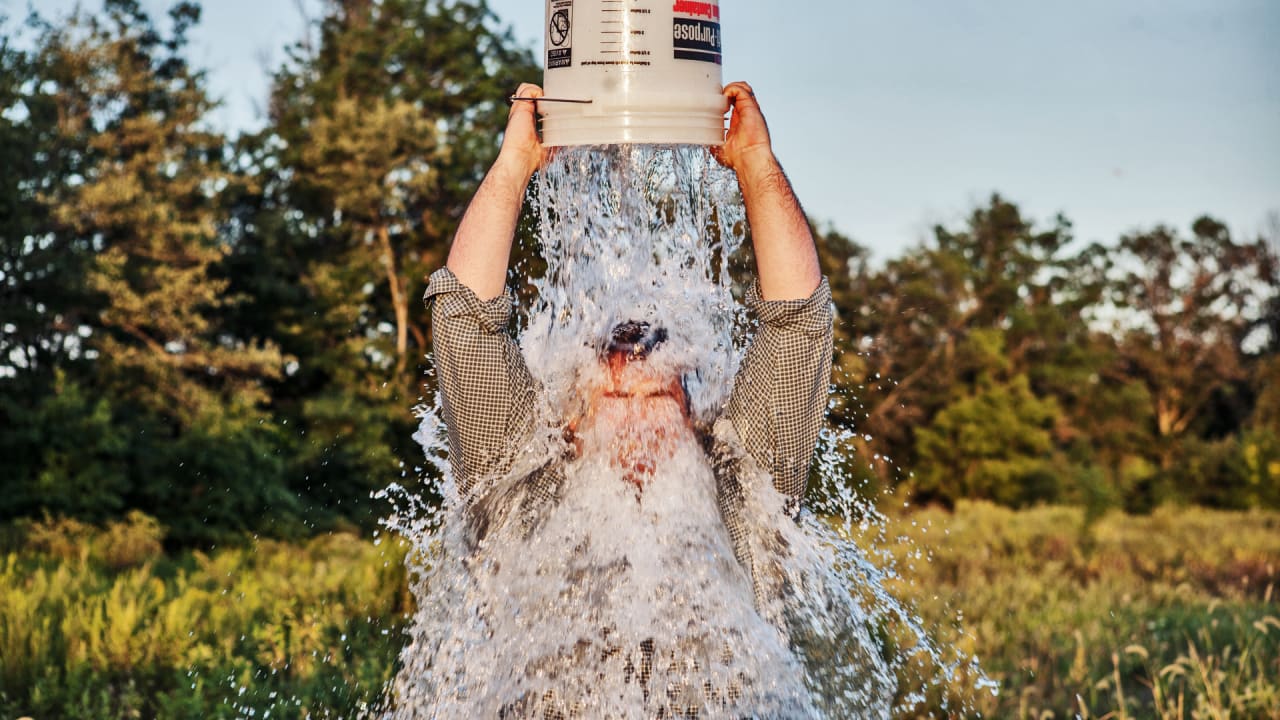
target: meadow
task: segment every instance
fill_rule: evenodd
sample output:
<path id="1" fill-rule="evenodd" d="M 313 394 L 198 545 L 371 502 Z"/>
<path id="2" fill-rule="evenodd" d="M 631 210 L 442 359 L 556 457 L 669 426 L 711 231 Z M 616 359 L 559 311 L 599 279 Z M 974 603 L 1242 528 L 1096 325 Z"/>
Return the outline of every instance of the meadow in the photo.
<path id="1" fill-rule="evenodd" d="M 974 688 L 974 673 L 963 670 L 928 694 L 929 702 L 904 711 L 902 717 L 976 715 L 998 718 L 1280 718 L 1280 614 L 1274 588 L 1280 576 L 1280 514 L 1165 508 L 1145 517 L 1114 514 L 1089 519 L 1079 508 L 1047 507 L 1015 511 L 978 503 L 961 503 L 954 512 L 929 509 L 891 517 L 885 530 L 862 540 L 871 551 L 891 554 L 900 571 L 893 590 L 912 601 L 941 646 L 957 659 L 977 656 L 986 675 L 1001 685 L 997 694 Z M 202 552 L 164 553 L 160 525 L 138 513 L 102 529 L 60 519 L 7 529 L 0 558 L 0 718 L 92 718 L 353 717 L 379 702 L 403 641 L 402 628 L 411 610 L 401 544 L 336 533 L 298 544 L 264 540 Z M 910 689 L 932 670 L 902 672 L 903 689 Z"/>

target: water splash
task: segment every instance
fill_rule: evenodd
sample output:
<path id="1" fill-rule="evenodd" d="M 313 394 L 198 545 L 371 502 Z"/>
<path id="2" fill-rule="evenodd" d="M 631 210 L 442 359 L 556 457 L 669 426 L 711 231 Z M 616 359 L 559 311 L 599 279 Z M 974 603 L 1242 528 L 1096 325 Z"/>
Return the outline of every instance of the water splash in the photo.
<path id="1" fill-rule="evenodd" d="M 692 369 L 689 389 L 694 417 L 705 421 L 718 410 L 727 392 L 744 338 L 742 310 L 733 298 L 729 264 L 745 238 L 745 218 L 733 174 L 720 167 L 703 148 L 642 145 L 562 149 L 538 176 L 539 239 L 548 272 L 534 283 L 539 297 L 528 313 L 521 344 L 532 372 L 544 384 L 552 416 L 572 405 L 579 372 L 598 366 L 594 343 L 619 321 L 642 320 L 663 325 L 671 335 L 664 352 L 652 359 L 668 367 Z"/>
<path id="2" fill-rule="evenodd" d="M 384 524 L 411 540 L 412 589 L 419 606 L 383 718 L 516 717 L 876 718 L 911 707 L 924 698 L 920 692 L 898 693 L 897 677 L 908 661 L 922 654 L 947 668 L 919 623 L 885 588 L 893 569 L 852 543 L 854 518 L 865 529 L 881 520 L 868 502 L 855 496 L 830 455 L 821 458 L 823 501 L 795 523 L 778 511 L 783 502 L 763 472 L 743 471 L 744 518 L 756 574 L 741 566 L 716 504 L 714 472 L 695 427 L 709 429 L 723 407 L 750 327 L 735 299 L 728 266 L 744 240 L 745 222 L 734 178 L 699 147 L 614 146 L 560 151 L 538 177 L 539 239 L 548 272 L 535 282 L 539 300 L 521 316 L 521 346 L 531 373 L 542 386 L 539 430 L 504 478 L 493 478 L 475 506 L 461 501 L 446 456 L 444 431 L 437 407 L 421 408 L 418 440 L 441 474 L 439 507 L 397 487 L 385 493 L 397 510 Z M 665 326 L 670 339 L 644 363 L 652 374 L 679 376 L 688 394 L 690 424 L 673 404 L 652 404 L 642 412 L 615 402 L 581 423 L 583 389 L 600 380 L 599 343 L 611 327 L 627 319 Z M 532 515 L 521 511 L 536 477 L 548 467 L 558 468 L 559 500 Z M 890 650 L 882 637 L 890 624 L 911 639 Z M 620 448 L 625 445 L 659 460 L 638 467 Z M 837 449 L 840 438 L 827 436 L 823 446 Z M 572 448 L 564 430 L 574 423 Z"/>

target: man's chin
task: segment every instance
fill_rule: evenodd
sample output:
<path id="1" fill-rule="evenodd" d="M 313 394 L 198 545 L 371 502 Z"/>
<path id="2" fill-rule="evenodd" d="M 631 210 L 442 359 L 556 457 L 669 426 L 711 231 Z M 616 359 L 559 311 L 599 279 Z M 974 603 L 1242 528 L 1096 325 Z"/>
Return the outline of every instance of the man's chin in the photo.
<path id="1" fill-rule="evenodd" d="M 672 413 L 683 419 L 683 406 L 679 399 L 669 392 L 665 391 L 647 395 L 627 394 L 605 394 L 600 399 L 601 415 L 624 415 L 628 422 L 643 421 L 647 419 L 660 419 L 667 423 L 673 419 Z"/>
<path id="2" fill-rule="evenodd" d="M 669 436 L 673 430 L 692 428 L 680 399 L 668 393 L 644 397 L 626 396 L 612 397 L 607 395 L 599 397 L 583 426 L 577 429 L 580 436 L 594 436 L 601 445 L 613 444 L 615 438 L 624 437 L 634 439 L 652 435 Z"/>

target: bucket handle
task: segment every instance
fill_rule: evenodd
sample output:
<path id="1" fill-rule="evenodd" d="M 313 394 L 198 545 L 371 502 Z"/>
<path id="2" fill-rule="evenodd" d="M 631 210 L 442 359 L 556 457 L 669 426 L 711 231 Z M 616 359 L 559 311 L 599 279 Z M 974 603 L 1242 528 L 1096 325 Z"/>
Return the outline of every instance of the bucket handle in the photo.
<path id="1" fill-rule="evenodd" d="M 535 98 L 531 97 L 518 97 L 513 95 L 507 98 L 509 104 L 519 101 L 541 102 L 553 102 L 583 104 L 589 104 L 593 103 L 593 99 L 581 99 L 559 98 L 539 97 Z"/>

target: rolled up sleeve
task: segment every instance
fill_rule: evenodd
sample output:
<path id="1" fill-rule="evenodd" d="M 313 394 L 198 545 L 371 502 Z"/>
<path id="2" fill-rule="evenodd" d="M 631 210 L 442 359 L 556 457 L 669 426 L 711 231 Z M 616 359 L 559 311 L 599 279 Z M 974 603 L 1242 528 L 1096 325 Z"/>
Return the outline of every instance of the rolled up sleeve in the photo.
<path id="1" fill-rule="evenodd" d="M 824 278 L 812 295 L 803 300 L 769 301 L 761 299 L 758 284 L 749 288 L 746 298 L 747 311 L 757 320 L 758 326 L 735 380 L 726 414 L 746 449 L 759 465 L 770 472 L 777 490 L 798 503 L 805 493 L 809 469 L 827 404 L 832 360 L 832 327 L 833 315 L 829 285 Z"/>
<path id="2" fill-rule="evenodd" d="M 531 430 L 537 389 L 520 350 L 507 329 L 514 300 L 508 292 L 489 301 L 482 301 L 445 267 L 432 274 L 423 300 L 431 307 L 434 361 L 442 399 L 443 417 L 448 430 L 449 458 L 461 492 L 466 497 L 479 479 L 506 471 L 514 454 Z"/>

